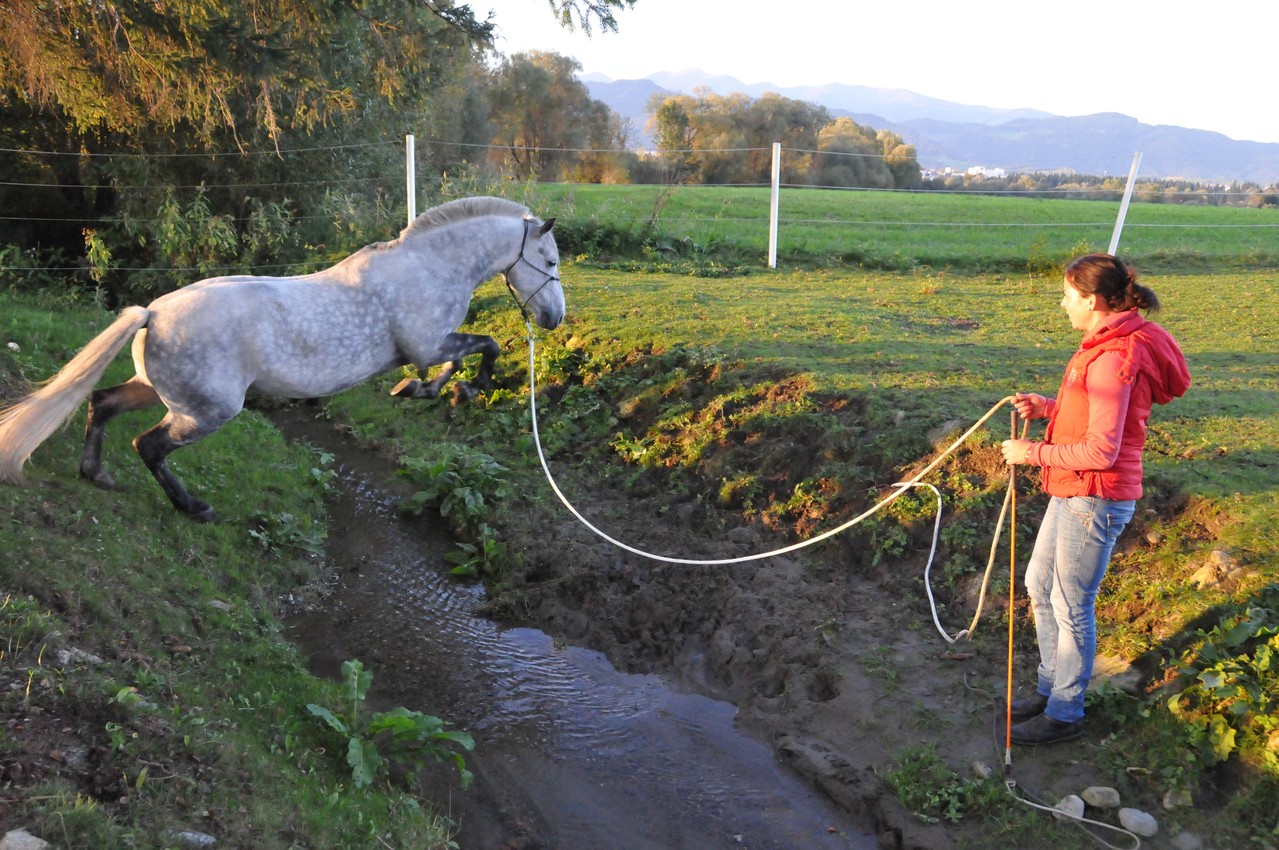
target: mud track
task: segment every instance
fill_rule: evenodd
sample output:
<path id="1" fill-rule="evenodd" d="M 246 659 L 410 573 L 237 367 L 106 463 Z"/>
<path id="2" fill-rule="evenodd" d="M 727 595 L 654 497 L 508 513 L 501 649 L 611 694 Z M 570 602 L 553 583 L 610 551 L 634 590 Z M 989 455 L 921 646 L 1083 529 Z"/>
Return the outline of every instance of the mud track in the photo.
<path id="1" fill-rule="evenodd" d="M 728 566 L 671 566 L 628 553 L 600 539 L 560 507 L 551 530 L 508 517 L 504 536 L 528 564 L 508 592 L 538 627 L 574 643 L 602 651 L 620 670 L 665 673 L 706 694 L 735 702 L 740 725 L 769 743 L 789 764 L 876 834 L 882 847 L 939 850 L 960 846 L 971 824 L 930 823 L 899 805 L 882 778 L 910 747 L 931 747 L 960 777 L 968 778 L 975 762 L 1002 771 L 1005 735 L 1002 705 L 1007 679 L 1007 599 L 987 599 L 985 616 L 973 640 L 950 645 L 935 631 L 922 582 L 927 544 L 896 562 L 867 566 L 867 537 L 856 528 L 826 543 L 788 555 Z M 566 492 L 601 531 L 644 551 L 687 559 L 718 559 L 771 550 L 791 542 L 759 529 L 731 525 L 732 517 L 688 501 L 678 505 L 657 495 L 641 498 L 597 489 L 578 497 Z M 1087 752 L 1097 744 L 1085 742 L 1070 752 L 1016 751 L 1013 772 L 1020 785 L 1058 800 L 1055 787 L 1082 787 L 1102 781 L 1088 766 Z M 1015 656 L 1017 692 L 1033 683 L 1033 663 L 1022 635 Z M 951 633 L 967 625 L 973 610 L 971 598 L 941 617 Z"/>

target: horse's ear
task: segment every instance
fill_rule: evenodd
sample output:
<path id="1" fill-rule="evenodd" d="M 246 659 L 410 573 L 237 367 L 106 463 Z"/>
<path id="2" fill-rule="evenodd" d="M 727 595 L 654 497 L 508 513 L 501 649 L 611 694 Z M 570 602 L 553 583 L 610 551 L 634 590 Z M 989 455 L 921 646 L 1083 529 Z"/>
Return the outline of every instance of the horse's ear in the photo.
<path id="1" fill-rule="evenodd" d="M 539 232 L 539 236 L 543 236 L 551 231 L 557 219 L 553 217 L 544 222 Z"/>

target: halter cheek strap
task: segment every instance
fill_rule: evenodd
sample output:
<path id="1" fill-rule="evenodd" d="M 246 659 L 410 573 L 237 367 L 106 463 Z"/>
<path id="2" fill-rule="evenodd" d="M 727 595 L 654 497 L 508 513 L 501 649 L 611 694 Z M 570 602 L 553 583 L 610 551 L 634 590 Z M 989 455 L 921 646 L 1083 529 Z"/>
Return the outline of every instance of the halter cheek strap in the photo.
<path id="1" fill-rule="evenodd" d="M 527 218 L 523 223 L 523 235 L 518 256 L 508 267 L 501 272 L 507 287 L 517 304 L 523 316 L 527 319 L 528 315 L 527 305 L 537 296 L 544 287 L 553 281 L 560 281 L 558 275 L 548 273 L 537 267 L 525 257 L 525 251 L 529 229 L 529 222 Z M 522 261 L 540 273 L 546 275 L 547 279 L 524 301 L 520 302 L 518 293 L 510 282 L 509 273 Z"/>

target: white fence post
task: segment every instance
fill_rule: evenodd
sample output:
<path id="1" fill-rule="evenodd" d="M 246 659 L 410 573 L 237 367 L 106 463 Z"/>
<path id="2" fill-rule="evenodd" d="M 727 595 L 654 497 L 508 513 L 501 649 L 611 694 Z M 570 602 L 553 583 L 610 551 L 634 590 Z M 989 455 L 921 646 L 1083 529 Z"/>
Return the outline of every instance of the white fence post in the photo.
<path id="1" fill-rule="evenodd" d="M 771 193 L 769 232 L 768 264 L 769 268 L 776 268 L 777 262 L 778 224 L 781 153 L 781 142 L 774 142 L 772 146 Z"/>
<path id="2" fill-rule="evenodd" d="M 416 195 L 414 135 L 409 133 L 406 137 L 406 182 L 407 204 L 407 224 L 412 224 L 416 217 Z"/>
<path id="3" fill-rule="evenodd" d="M 1134 156 L 1120 208 L 1109 245 L 1108 252 L 1112 256 L 1116 254 L 1121 234 L 1133 191 L 1142 156 L 1142 152 L 1136 152 Z"/>

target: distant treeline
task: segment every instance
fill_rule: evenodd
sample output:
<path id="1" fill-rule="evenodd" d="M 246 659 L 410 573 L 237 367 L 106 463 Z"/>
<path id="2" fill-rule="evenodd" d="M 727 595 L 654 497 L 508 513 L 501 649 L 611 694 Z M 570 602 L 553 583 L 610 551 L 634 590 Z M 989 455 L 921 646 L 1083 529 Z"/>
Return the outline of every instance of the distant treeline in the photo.
<path id="1" fill-rule="evenodd" d="M 1002 177 L 962 174 L 926 177 L 921 183 L 922 189 L 944 191 L 967 191 L 981 194 L 1100 200 L 1115 200 L 1121 198 L 1126 186 L 1126 177 L 1106 177 L 1056 172 L 1038 173 L 1015 173 Z M 1274 186 L 1264 186 L 1251 182 L 1224 183 L 1176 179 L 1138 178 L 1132 198 L 1135 202 L 1279 208 L 1279 190 Z"/>

